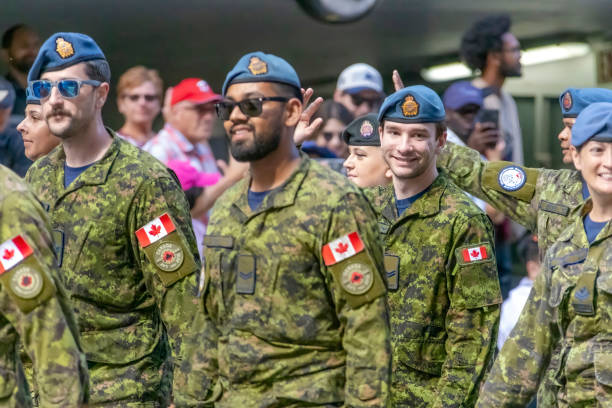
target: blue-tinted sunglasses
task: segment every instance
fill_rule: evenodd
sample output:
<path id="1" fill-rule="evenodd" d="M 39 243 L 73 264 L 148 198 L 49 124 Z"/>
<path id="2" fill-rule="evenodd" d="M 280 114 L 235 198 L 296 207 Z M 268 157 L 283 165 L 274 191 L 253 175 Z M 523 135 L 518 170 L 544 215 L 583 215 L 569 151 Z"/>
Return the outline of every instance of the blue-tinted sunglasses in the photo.
<path id="1" fill-rule="evenodd" d="M 57 81 L 41 80 L 31 81 L 30 86 L 33 96 L 38 99 L 44 99 L 50 96 L 53 87 L 57 86 L 60 95 L 65 98 L 73 98 L 78 96 L 81 86 L 85 84 L 97 87 L 101 85 L 101 81 L 91 80 L 64 79 Z"/>

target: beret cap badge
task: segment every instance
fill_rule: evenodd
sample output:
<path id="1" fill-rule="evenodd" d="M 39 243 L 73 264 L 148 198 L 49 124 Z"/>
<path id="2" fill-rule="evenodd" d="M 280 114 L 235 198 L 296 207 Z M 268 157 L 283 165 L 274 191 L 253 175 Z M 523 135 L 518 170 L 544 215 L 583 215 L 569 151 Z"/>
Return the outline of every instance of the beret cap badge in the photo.
<path id="1" fill-rule="evenodd" d="M 268 68 L 267 63 L 256 56 L 254 56 L 250 58 L 248 68 L 252 75 L 260 75 L 265 74 L 268 72 Z"/>
<path id="2" fill-rule="evenodd" d="M 360 128 L 360 135 L 365 138 L 371 137 L 374 132 L 374 128 L 370 121 L 366 120 L 362 123 L 362 124 Z"/>
<path id="3" fill-rule="evenodd" d="M 74 55 L 74 50 L 72 44 L 61 37 L 56 38 L 56 51 L 61 58 L 63 59 L 68 58 Z"/>
<path id="4" fill-rule="evenodd" d="M 569 111 L 572 107 L 573 103 L 571 95 L 572 94 L 568 91 L 564 94 L 563 99 L 563 108 L 567 111 Z"/>
<path id="5" fill-rule="evenodd" d="M 418 115 L 419 111 L 419 105 L 416 101 L 412 95 L 407 95 L 404 100 L 401 106 L 403 114 L 406 117 L 413 117 Z"/>

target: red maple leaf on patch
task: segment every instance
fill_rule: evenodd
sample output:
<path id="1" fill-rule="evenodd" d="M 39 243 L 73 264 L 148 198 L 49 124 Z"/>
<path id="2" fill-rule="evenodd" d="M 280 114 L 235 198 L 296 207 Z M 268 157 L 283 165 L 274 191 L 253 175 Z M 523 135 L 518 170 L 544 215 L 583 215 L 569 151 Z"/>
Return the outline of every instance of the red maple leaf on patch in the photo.
<path id="1" fill-rule="evenodd" d="M 348 244 L 347 244 L 340 242 L 336 248 L 333 250 L 336 252 L 340 254 L 341 254 L 347 251 L 349 247 Z"/>
<path id="2" fill-rule="evenodd" d="M 476 257 L 480 255 L 480 252 L 476 250 L 473 250 L 470 255 L 473 257 Z"/>
<path id="3" fill-rule="evenodd" d="M 161 226 L 155 225 L 154 224 L 151 228 L 151 229 L 149 232 L 150 235 L 155 236 L 161 233 Z"/>
<path id="4" fill-rule="evenodd" d="M 14 250 L 5 249 L 3 256 L 4 259 L 8 260 L 12 258 L 14 254 Z"/>
<path id="5" fill-rule="evenodd" d="M 172 260 L 174 257 L 175 256 L 173 252 L 169 251 L 165 251 L 163 255 L 164 261 L 168 262 L 172 261 Z"/>
<path id="6" fill-rule="evenodd" d="M 354 272 L 351 277 L 351 281 L 354 283 L 358 283 L 362 281 L 363 275 L 357 272 Z"/>

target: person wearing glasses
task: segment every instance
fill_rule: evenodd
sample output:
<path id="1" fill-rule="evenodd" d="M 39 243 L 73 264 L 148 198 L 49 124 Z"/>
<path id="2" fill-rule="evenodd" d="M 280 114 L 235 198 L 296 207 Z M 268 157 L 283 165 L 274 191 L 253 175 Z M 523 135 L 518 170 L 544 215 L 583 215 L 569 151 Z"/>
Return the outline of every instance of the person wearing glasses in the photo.
<path id="1" fill-rule="evenodd" d="M 344 105 L 354 117 L 362 116 L 368 113 L 373 113 L 377 112 L 385 96 L 383 89 L 383 83 L 381 74 L 373 67 L 364 63 L 358 63 L 350 66 L 343 70 L 338 78 L 336 89 L 333 96 L 333 100 Z"/>
<path id="2" fill-rule="evenodd" d="M 516 37 L 510 32 L 511 20 L 508 15 L 493 15 L 484 18 L 474 23 L 464 34 L 461 41 L 460 52 L 462 58 L 469 68 L 481 74 L 471 82 L 475 87 L 483 89 L 484 103 L 484 108 L 499 110 L 499 126 L 502 138 L 506 145 L 501 159 L 520 164 L 524 163 L 522 136 L 516 103 L 510 94 L 502 89 L 506 78 L 520 77 L 522 73 L 520 44 Z"/>
<path id="3" fill-rule="evenodd" d="M 313 142 L 318 146 L 327 149 L 333 153 L 337 158 L 344 159 L 348 156 L 348 146 L 342 137 L 342 133 L 348 124 L 352 122 L 354 118 L 352 114 L 346 109 L 344 105 L 334 101 L 328 100 L 323 103 L 314 116 L 314 119 L 321 118 L 322 124 L 314 137 Z M 303 150 L 306 147 L 302 145 Z"/>
<path id="4" fill-rule="evenodd" d="M 162 386 L 172 374 L 174 398 L 181 402 L 184 386 L 196 372 L 189 367 L 179 367 L 185 347 L 200 336 L 194 323 L 198 306 L 192 301 L 198 287 L 194 274 L 201 269 L 187 203 L 183 191 L 169 170 L 147 153 L 120 138 L 103 124 L 101 111 L 109 92 L 110 68 L 101 50 L 91 37 L 79 33 L 55 33 L 45 41 L 29 74 L 29 86 L 33 96 L 40 99 L 43 115 L 51 132 L 62 140 L 60 147 L 36 162 L 27 173 L 26 179 L 50 216 L 61 281 L 66 287 L 78 321 L 81 342 L 90 370 L 90 404 L 94 406 L 167 406 L 171 392 Z"/>
<path id="5" fill-rule="evenodd" d="M 371 208 L 361 190 L 343 176 L 326 168 L 299 151 L 294 142 L 294 131 L 299 122 L 303 107 L 300 81 L 293 67 L 281 57 L 254 51 L 243 56 L 227 75 L 223 87 L 224 100 L 216 104 L 229 140 L 231 153 L 236 160 L 250 164 L 250 175 L 226 191 L 216 203 L 204 242 L 206 258 L 201 301 L 209 328 L 199 347 L 195 364 L 204 364 L 212 381 L 210 402 L 219 407 L 341 406 L 354 407 L 387 407 L 390 369 L 389 329 L 382 249 L 379 243 L 376 222 Z"/>
<path id="6" fill-rule="evenodd" d="M 148 141 L 154 137 L 153 122 L 160 112 L 163 93 L 163 82 L 156 70 L 147 68 L 143 66 L 135 66 L 123 73 L 119 79 L 117 90 L 117 103 L 118 109 L 125 119 L 123 126 L 117 131 L 117 135 L 123 138 L 138 147 L 142 147 Z"/>
<path id="7" fill-rule="evenodd" d="M 172 88 L 167 116 L 167 121 L 162 130 L 142 148 L 151 154 L 159 160 L 166 164 L 172 161 L 178 161 L 187 163 L 201 173 L 219 174 L 220 170 L 224 173 L 216 183 L 203 189 L 190 211 L 193 219 L 194 231 L 198 240 L 206 233 L 206 226 L 208 222 L 208 213 L 216 200 L 224 191 L 244 176 L 247 166 L 230 158 L 229 165 L 221 160 L 216 161 L 208 142 L 212 134 L 216 119 L 215 102 L 221 101 L 222 97 L 211 89 L 207 82 L 199 78 L 186 78 Z"/>
<path id="8" fill-rule="evenodd" d="M 609 407 L 612 399 L 612 167 L 612 103 L 592 103 L 579 114 L 572 129 L 570 150 L 575 167 L 581 174 L 591 195 L 580 207 L 577 215 L 549 249 L 544 257 L 543 266 L 517 323 L 503 347 L 481 392 L 477 407 L 524 407 L 537 392 L 553 398 L 537 406 L 554 407 Z M 557 357 L 560 363 L 555 366 L 554 381 L 550 381 L 545 373 L 550 370 L 549 361 Z"/>

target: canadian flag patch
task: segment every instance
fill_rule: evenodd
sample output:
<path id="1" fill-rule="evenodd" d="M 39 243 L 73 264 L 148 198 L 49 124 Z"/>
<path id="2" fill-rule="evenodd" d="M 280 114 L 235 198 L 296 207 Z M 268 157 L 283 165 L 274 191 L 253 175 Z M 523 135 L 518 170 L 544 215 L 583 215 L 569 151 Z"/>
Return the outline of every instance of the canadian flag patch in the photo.
<path id="1" fill-rule="evenodd" d="M 358 232 L 352 232 L 326 244 L 322 249 L 322 254 L 325 265 L 329 266 L 333 265 L 358 253 L 364 249 L 363 243 L 359 236 Z"/>
<path id="2" fill-rule="evenodd" d="M 32 254 L 33 252 L 31 248 L 21 235 L 17 235 L 16 237 L 5 242 L 0 245 L 0 274 L 4 273 Z"/>
<path id="3" fill-rule="evenodd" d="M 467 263 L 472 262 L 488 259 L 489 255 L 487 252 L 486 246 L 482 245 L 477 247 L 466 248 L 462 250 L 463 261 Z"/>
<path id="4" fill-rule="evenodd" d="M 141 247 L 144 248 L 156 242 L 175 230 L 175 226 L 167 213 L 165 213 L 153 220 L 135 232 L 138 240 Z"/>

